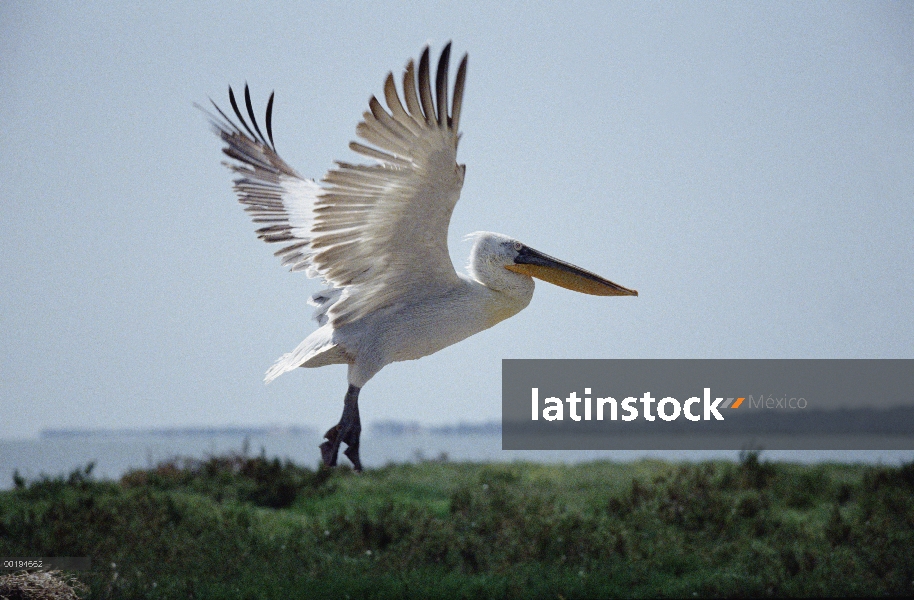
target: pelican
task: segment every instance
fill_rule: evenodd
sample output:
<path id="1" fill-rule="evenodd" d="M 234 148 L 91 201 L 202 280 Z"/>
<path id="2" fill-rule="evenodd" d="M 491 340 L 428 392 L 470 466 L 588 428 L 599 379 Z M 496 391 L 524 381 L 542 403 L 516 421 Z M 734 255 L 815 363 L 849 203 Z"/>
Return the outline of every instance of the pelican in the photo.
<path id="1" fill-rule="evenodd" d="M 348 364 L 348 385 L 341 420 L 325 433 L 320 449 L 324 465 L 336 466 L 341 442 L 356 472 L 362 469 L 359 452 L 361 426 L 358 403 L 361 388 L 388 363 L 419 359 L 491 327 L 523 310 L 531 302 L 535 277 L 571 290 L 601 296 L 637 296 L 637 292 L 543 253 L 505 235 L 489 232 L 470 233 L 473 244 L 466 274 L 456 272 L 447 249 L 449 220 L 462 188 L 466 166 L 455 162 L 468 56 L 464 55 L 458 68 L 450 108 L 448 101 L 448 74 L 451 43 L 440 53 L 433 91 L 430 74 L 429 47 L 424 48 L 417 69 L 411 59 L 404 69 L 401 101 L 392 72 L 383 84 L 387 109 L 373 96 L 355 132 L 365 143 L 353 141 L 348 147 L 375 162 L 369 165 L 340 162 L 318 182 L 302 177 L 279 156 L 272 136 L 273 93 L 267 103 L 264 135 L 256 120 L 247 84 L 244 96 L 248 120 L 243 115 L 230 86 L 229 97 L 238 125 L 213 102 L 217 115 L 208 112 L 214 131 L 224 143 L 223 151 L 232 161 L 224 163 L 235 173 L 234 190 L 256 225 L 259 239 L 285 245 L 275 252 L 285 267 L 323 280 L 327 288 L 310 297 L 318 327 L 295 349 L 279 358 L 264 376 L 267 383 L 299 367 L 314 368 L 332 364 Z"/>

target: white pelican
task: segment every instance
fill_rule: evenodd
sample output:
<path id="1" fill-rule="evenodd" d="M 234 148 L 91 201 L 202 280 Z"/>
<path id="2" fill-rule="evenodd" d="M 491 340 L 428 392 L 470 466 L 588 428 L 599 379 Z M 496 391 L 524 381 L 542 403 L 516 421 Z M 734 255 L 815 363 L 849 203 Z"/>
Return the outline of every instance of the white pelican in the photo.
<path id="1" fill-rule="evenodd" d="M 219 116 L 210 114 L 212 125 L 225 144 L 223 152 L 234 161 L 225 164 L 237 174 L 233 188 L 259 228 L 256 234 L 265 241 L 287 244 L 275 253 L 291 271 L 305 271 L 309 277 L 320 277 L 329 287 L 311 297 L 319 327 L 291 352 L 280 357 L 266 373 L 266 382 L 296 368 L 348 364 L 348 386 L 341 420 L 325 434 L 321 449 L 324 464 L 335 467 L 341 442 L 356 471 L 362 470 L 359 454 L 360 422 L 357 400 L 362 387 L 388 363 L 422 358 L 486 329 L 524 309 L 532 298 L 535 277 L 578 292 L 609 296 L 637 296 L 637 292 L 535 250 L 507 236 L 489 232 L 475 232 L 467 274 L 457 273 L 448 254 L 447 237 L 450 218 L 464 181 L 465 165 L 456 164 L 460 117 L 467 66 L 466 54 L 458 68 L 450 112 L 448 108 L 449 42 L 439 58 L 434 93 L 431 86 L 428 46 L 423 52 L 416 72 L 412 59 L 407 63 L 403 79 L 404 108 L 390 72 L 383 87 L 388 110 L 373 96 L 355 132 L 369 145 L 351 141 L 350 149 L 377 162 L 363 166 L 339 162 L 319 183 L 301 176 L 278 156 L 272 134 L 272 93 L 266 106 L 266 137 L 256 122 L 247 85 L 244 90 L 249 126 L 229 87 L 229 97 L 240 127 L 214 104 Z"/>

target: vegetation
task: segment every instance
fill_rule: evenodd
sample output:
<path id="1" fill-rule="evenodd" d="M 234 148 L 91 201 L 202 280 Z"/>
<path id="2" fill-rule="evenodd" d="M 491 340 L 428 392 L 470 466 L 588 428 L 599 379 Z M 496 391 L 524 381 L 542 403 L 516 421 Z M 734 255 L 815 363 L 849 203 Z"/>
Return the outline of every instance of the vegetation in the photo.
<path id="1" fill-rule="evenodd" d="M 60 571 L 52 570 L 50 571 L 23 571 L 0 575 L 0 597 L 4 600 L 75 600 L 79 598 L 79 592 L 85 592 L 87 587 L 72 576 L 67 579 Z"/>
<path id="2" fill-rule="evenodd" d="M 73 574 L 89 587 L 90 598 L 252 598 L 369 597 L 560 598 L 631 596 L 727 596 L 912 595 L 914 585 L 914 463 L 899 467 L 771 464 L 750 452 L 738 463 L 672 464 L 654 461 L 576 465 L 427 463 L 391 466 L 358 474 L 345 470 L 311 470 L 278 460 L 240 455 L 171 462 L 128 474 L 119 482 L 93 480 L 90 466 L 64 478 L 16 479 L 16 489 L 0 493 L 0 556 L 90 556 L 93 571 Z"/>

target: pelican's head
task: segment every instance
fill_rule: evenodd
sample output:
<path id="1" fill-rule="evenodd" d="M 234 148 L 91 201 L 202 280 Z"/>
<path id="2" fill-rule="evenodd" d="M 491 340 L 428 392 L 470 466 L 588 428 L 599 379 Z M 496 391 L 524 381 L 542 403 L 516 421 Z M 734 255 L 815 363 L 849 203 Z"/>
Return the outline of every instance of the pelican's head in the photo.
<path id="1" fill-rule="evenodd" d="M 637 296 L 638 292 L 621 286 L 590 272 L 537 251 L 516 240 L 500 234 L 488 232 L 478 232 L 467 236 L 476 239 L 471 253 L 469 270 L 476 279 L 494 289 L 529 288 L 532 293 L 533 281 L 529 278 L 534 277 L 574 291 L 593 295 L 610 296 Z M 512 274 L 505 277 L 504 270 L 509 270 Z"/>

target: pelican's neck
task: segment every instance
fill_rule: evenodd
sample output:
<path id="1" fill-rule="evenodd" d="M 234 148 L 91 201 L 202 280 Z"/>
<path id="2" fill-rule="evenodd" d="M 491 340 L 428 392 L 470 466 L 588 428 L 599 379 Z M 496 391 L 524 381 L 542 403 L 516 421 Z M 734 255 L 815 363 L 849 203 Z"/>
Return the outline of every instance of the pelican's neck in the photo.
<path id="1" fill-rule="evenodd" d="M 478 303 L 484 323 L 484 328 L 489 328 L 502 321 L 513 316 L 525 308 L 531 301 L 534 289 L 534 282 L 530 277 L 517 276 L 517 282 L 510 282 L 514 285 L 503 286 L 499 290 L 470 276 L 461 275 L 465 282 L 473 291 L 473 295 L 482 300 Z M 513 274 L 506 270 L 509 275 Z"/>

